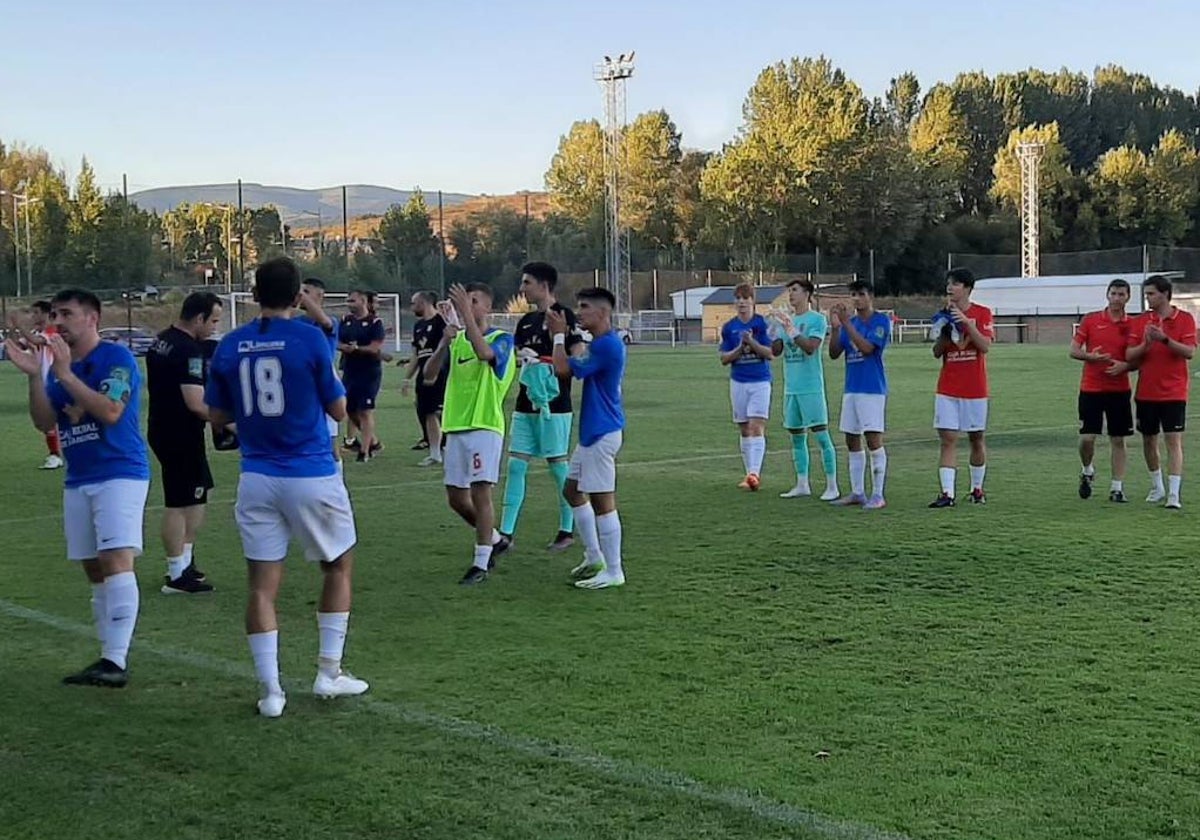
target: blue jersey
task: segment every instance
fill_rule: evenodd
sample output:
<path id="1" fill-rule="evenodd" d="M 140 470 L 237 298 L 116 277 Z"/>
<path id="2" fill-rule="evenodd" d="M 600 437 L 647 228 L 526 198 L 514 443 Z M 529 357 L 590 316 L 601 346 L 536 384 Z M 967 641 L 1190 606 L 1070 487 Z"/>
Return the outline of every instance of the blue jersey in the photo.
<path id="1" fill-rule="evenodd" d="M 768 324 L 762 316 L 756 314 L 748 321 L 744 322 L 735 316 L 722 327 L 720 350 L 723 354 L 732 351 L 741 345 L 743 333 L 749 332 L 757 342 L 766 346 L 771 346 Z M 730 365 L 732 380 L 736 382 L 754 382 L 771 381 L 771 365 L 769 360 L 759 357 L 748 347 L 744 347 L 742 355 Z"/>
<path id="2" fill-rule="evenodd" d="M 319 330 L 323 336 L 325 336 L 330 345 L 331 355 L 336 355 L 339 342 L 339 321 L 331 318 L 331 328 L 328 332 L 308 315 L 294 316 L 294 320 L 303 323 L 308 324 Z"/>
<path id="3" fill-rule="evenodd" d="M 89 388 L 112 400 L 124 403 L 125 408 L 116 423 L 106 426 L 74 404 L 74 399 L 51 371 L 47 376 L 46 389 L 49 400 L 56 413 L 56 422 L 66 463 L 65 486 L 72 487 L 98 483 L 114 479 L 150 480 L 150 469 L 146 446 L 140 430 L 140 402 L 142 379 L 136 360 L 126 347 L 108 342 L 102 342 L 84 358 L 70 363 L 71 372 Z"/>
<path id="4" fill-rule="evenodd" d="M 336 470 L 325 419 L 327 405 L 346 395 L 335 374 L 328 341 L 310 326 L 284 318 L 260 318 L 230 332 L 221 341 L 214 356 L 205 395 L 206 403 L 230 415 L 237 425 L 243 471 L 278 477 L 316 477 L 334 475 Z"/>
<path id="5" fill-rule="evenodd" d="M 579 435 L 580 444 L 589 447 L 606 434 L 624 429 L 625 421 L 622 400 L 622 382 L 626 358 L 625 345 L 611 330 L 592 341 L 583 357 L 570 357 L 569 363 L 573 375 L 583 381 Z"/>
<path id="6" fill-rule="evenodd" d="M 887 383 L 883 362 L 883 353 L 891 338 L 891 318 L 880 312 L 874 312 L 866 322 L 856 315 L 849 320 L 861 336 L 875 346 L 875 351 L 865 355 L 851 341 L 846 329 L 840 330 L 840 345 L 846 353 L 845 393 L 874 394 L 888 394 Z"/>

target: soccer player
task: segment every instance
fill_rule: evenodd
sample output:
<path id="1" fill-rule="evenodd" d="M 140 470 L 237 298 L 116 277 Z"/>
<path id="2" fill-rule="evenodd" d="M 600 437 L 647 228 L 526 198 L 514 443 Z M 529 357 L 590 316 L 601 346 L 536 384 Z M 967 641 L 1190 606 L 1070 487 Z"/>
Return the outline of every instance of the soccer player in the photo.
<path id="1" fill-rule="evenodd" d="M 563 493 L 569 470 L 568 458 L 572 423 L 571 374 L 557 377 L 557 395 L 550 399 L 544 412 L 534 403 L 525 382 L 521 381 L 512 420 L 500 533 L 511 540 L 515 532 L 526 491 L 526 478 L 530 459 L 544 458 L 558 490 L 559 521 L 557 533 L 545 548 L 551 551 L 564 551 L 573 544 L 574 519 L 571 507 Z M 555 291 L 558 275 L 554 266 L 544 262 L 529 262 L 523 266 L 520 288 L 527 301 L 537 307 L 536 311 L 524 315 L 516 326 L 514 336 L 516 351 L 530 350 L 541 360 L 532 364 L 547 363 L 552 357 L 553 345 L 546 313 L 552 311 L 562 314 L 567 322 L 566 348 L 569 355 L 583 342 L 574 313 L 556 300 Z"/>
<path id="2" fill-rule="evenodd" d="M 278 625 L 275 604 L 291 537 L 298 538 L 309 561 L 320 561 L 324 585 L 318 605 L 319 655 L 313 693 L 322 699 L 363 694 L 369 684 L 341 670 L 352 599 L 352 574 L 356 529 L 348 494 L 330 450 L 325 415 L 340 420 L 345 414 L 345 390 L 335 375 L 329 343 L 309 325 L 297 323 L 292 316 L 301 291 L 300 273 L 291 259 L 279 258 L 262 263 L 255 272 L 255 295 L 261 309 L 259 317 L 225 335 L 213 357 L 205 397 L 214 424 L 237 423 L 242 460 L 235 515 L 248 565 L 249 595 L 246 617 L 248 642 L 262 690 L 257 710 L 265 717 L 280 717 L 286 705 L 278 663 Z"/>
<path id="3" fill-rule="evenodd" d="M 854 280 L 848 286 L 855 312 L 851 317 L 842 303 L 832 306 L 830 320 L 832 331 L 829 346 L 830 357 L 835 360 L 845 354 L 845 382 L 839 427 L 844 434 L 847 446 L 851 488 L 850 494 L 832 501 L 833 505 L 846 506 L 861 505 L 866 511 L 886 508 L 884 492 L 888 457 L 884 446 L 886 403 L 888 389 L 883 360 L 884 351 L 890 343 L 892 323 L 888 315 L 874 310 L 872 288 L 866 281 Z M 862 450 L 864 436 L 869 453 L 872 479 L 872 492 L 869 498 L 865 495 L 865 476 L 868 454 Z"/>
<path id="4" fill-rule="evenodd" d="M 401 384 L 401 393 L 406 396 L 411 382 L 416 381 L 416 411 L 423 433 L 423 439 L 413 449 L 428 449 L 428 455 L 419 462 L 419 466 L 426 467 L 442 463 L 442 435 L 441 420 L 445 395 L 447 370 L 444 366 L 435 382 L 425 383 L 424 371 L 429 359 L 440 344 L 446 328 L 446 322 L 437 310 L 437 296 L 431 291 L 419 291 L 412 296 L 411 303 L 412 310 L 417 319 L 413 329 L 412 355 Z"/>
<path id="5" fill-rule="evenodd" d="M 734 290 L 735 316 L 721 327 L 720 359 L 723 365 L 730 366 L 730 390 L 733 418 L 740 431 L 740 447 L 746 477 L 737 486 L 753 491 L 757 490 L 766 449 L 765 427 L 769 417 L 771 400 L 771 360 L 774 356 L 766 320 L 755 312 L 755 291 L 751 283 L 741 283 Z"/>
<path id="6" fill-rule="evenodd" d="M 791 435 L 794 464 L 797 475 L 796 486 L 780 495 L 785 499 L 811 495 L 809 475 L 808 431 L 813 432 L 820 447 L 827 487 L 820 498 L 826 502 L 839 498 L 836 470 L 836 453 L 828 428 L 828 413 L 823 372 L 821 347 L 827 335 L 826 317 L 811 307 L 814 285 L 808 279 L 793 279 L 786 286 L 793 315 L 780 317 L 774 331 L 777 337 L 772 343 L 773 354 L 784 356 L 785 406 L 784 426 Z"/>
<path id="7" fill-rule="evenodd" d="M 451 287 L 449 297 L 456 314 L 446 320 L 462 322 L 462 329 L 449 325 L 440 344 L 424 368 L 426 382 L 435 382 L 443 367 L 449 367 L 443 416 L 445 443 L 444 481 L 450 508 L 475 529 L 474 558 L 459 583 L 468 586 L 486 581 L 495 558 L 508 549 L 510 542 L 496 531 L 492 488 L 498 480 L 505 427 L 503 401 L 516 375 L 512 335 L 488 325 L 493 298 L 491 288 L 481 282 Z"/>
<path id="8" fill-rule="evenodd" d="M 58 425 L 66 466 L 63 512 L 68 559 L 80 562 L 92 589 L 92 613 L 101 647 L 100 660 L 63 680 L 66 684 L 123 687 L 128 682 L 127 656 L 139 612 L 139 592 L 133 563 L 142 550 L 142 523 L 150 476 L 147 451 L 139 426 L 141 376 L 135 358 L 125 346 L 101 341 L 98 331 L 102 304 L 90 291 L 69 289 L 58 292 L 51 301 L 52 319 L 58 333 L 45 339 L 53 360 L 48 377 L 44 376 L 39 348 L 25 348 L 13 337 L 5 341 L 6 357 L 28 377 L 30 417 L 42 433 Z"/>
<path id="9" fill-rule="evenodd" d="M 217 329 L 222 313 L 222 301 L 212 292 L 193 292 L 184 299 L 177 322 L 158 335 L 146 358 L 146 369 L 149 410 L 147 440 L 161 467 L 165 510 L 162 517 L 161 536 L 167 559 L 167 574 L 160 590 L 165 594 L 197 594 L 211 592 L 213 588 L 194 563 L 194 542 L 205 517 L 208 493 L 214 485 L 207 457 L 205 431 L 209 418 L 204 402 L 205 356 L 203 344 Z"/>
<path id="10" fill-rule="evenodd" d="M 1150 503 L 1165 501 L 1165 508 L 1181 509 L 1180 492 L 1184 460 L 1183 445 L 1189 384 L 1188 361 L 1193 357 L 1197 343 L 1196 325 L 1193 315 L 1171 304 L 1173 288 L 1169 278 L 1153 274 L 1142 283 L 1147 310 L 1131 324 L 1126 360 L 1140 370 L 1135 397 L 1138 431 L 1142 434 L 1144 453 L 1152 484 L 1146 501 Z M 1165 439 L 1168 459 L 1168 485 L 1164 489 L 1158 443 L 1160 431 Z"/>
<path id="11" fill-rule="evenodd" d="M 27 344 L 41 349 L 43 374 L 48 376 L 53 356 L 46 347 L 45 338 L 55 333 L 55 327 L 50 322 L 51 306 L 49 301 L 39 300 L 32 304 L 29 311 L 30 321 L 30 331 L 25 331 L 14 316 L 10 316 L 10 321 L 18 337 L 23 337 Z M 45 470 L 59 469 L 63 467 L 62 450 L 57 428 L 44 435 L 48 454 L 39 468 Z"/>
<path id="12" fill-rule="evenodd" d="M 592 288 L 577 293 L 578 324 L 594 337 L 585 355 L 570 356 L 567 347 L 570 324 L 565 311 L 549 310 L 545 320 L 553 335 L 553 357 L 556 370 L 561 374 L 569 373 L 583 381 L 579 441 L 572 455 L 564 493 L 572 508 L 585 549 L 584 559 L 571 573 L 578 578 L 575 586 L 585 589 L 601 589 L 622 586 L 625 581 L 622 562 L 622 528 L 616 505 L 616 456 L 622 445 L 625 420 L 622 402 L 622 384 L 626 355 L 625 345 L 612 329 L 612 313 L 615 306 L 615 296 L 606 289 Z"/>
<path id="13" fill-rule="evenodd" d="M 1084 362 L 1078 402 L 1080 429 L 1079 453 L 1082 465 L 1078 491 L 1081 499 L 1090 498 L 1095 474 L 1093 463 L 1097 436 L 1107 427 L 1110 442 L 1112 479 L 1109 497 L 1111 502 L 1123 503 L 1127 501 L 1122 488 L 1127 462 L 1126 439 L 1134 430 L 1130 382 L 1126 357 L 1131 321 L 1125 313 L 1131 291 L 1128 281 L 1116 278 L 1106 288 L 1108 306 L 1103 310 L 1090 313 L 1082 319 L 1070 346 L 1069 357 Z"/>
<path id="14" fill-rule="evenodd" d="M 929 504 L 929 508 L 947 508 L 955 505 L 957 439 L 962 432 L 967 432 L 970 446 L 970 498 L 973 504 L 985 504 L 986 496 L 983 486 L 986 472 L 985 434 L 988 410 L 988 388 L 986 356 L 995 337 L 992 310 L 969 300 L 976 280 L 968 268 L 953 268 L 946 274 L 947 310 L 952 322 L 945 325 L 933 345 L 933 355 L 942 361 L 935 397 L 934 426 L 940 437 L 940 495 Z"/>
<path id="15" fill-rule="evenodd" d="M 330 345 L 331 354 L 336 354 L 339 343 L 339 322 L 330 317 L 324 308 L 326 285 L 320 278 L 310 277 L 303 280 L 299 302 L 299 308 L 305 313 L 294 318 L 301 323 L 306 323 L 319 329 Z M 331 448 L 339 469 L 342 468 L 341 452 L 337 441 L 339 424 L 333 417 L 327 416 L 326 421 L 327 430 L 331 438 Z"/>
<path id="16" fill-rule="evenodd" d="M 349 313 L 342 318 L 339 330 L 339 348 L 350 423 L 359 430 L 358 437 L 347 442 L 347 448 L 357 452 L 357 461 L 365 463 L 384 448 L 376 436 L 374 411 L 382 380 L 382 357 L 386 331 L 382 321 L 375 312 L 375 293 L 356 289 L 348 297 Z"/>

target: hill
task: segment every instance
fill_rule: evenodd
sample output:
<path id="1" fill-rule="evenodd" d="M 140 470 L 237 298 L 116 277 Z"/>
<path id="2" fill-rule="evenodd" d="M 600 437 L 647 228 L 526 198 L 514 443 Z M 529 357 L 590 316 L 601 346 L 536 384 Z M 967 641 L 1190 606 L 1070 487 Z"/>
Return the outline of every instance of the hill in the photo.
<path id="1" fill-rule="evenodd" d="M 506 207 L 519 214 L 525 214 L 527 197 L 530 218 L 543 219 L 550 211 L 550 198 L 548 193 L 532 192 L 499 196 L 476 196 L 451 204 L 443 195 L 443 208 L 442 217 L 447 231 L 458 221 L 476 212 L 495 207 Z M 382 212 L 350 219 L 349 231 L 350 237 L 367 238 L 375 237 Z M 294 235 L 305 236 L 315 233 L 317 229 L 313 219 L 307 218 L 293 222 Z M 426 199 L 430 204 L 430 216 L 434 234 L 439 233 L 439 221 L 435 195 L 426 194 Z M 337 224 L 329 222 L 325 228 L 328 234 L 337 236 L 341 234 L 339 213 Z"/>
<path id="2" fill-rule="evenodd" d="M 244 206 L 255 207 L 272 204 L 279 208 L 285 218 L 299 215 L 320 213 L 323 220 L 329 223 L 342 218 L 342 191 L 340 186 L 308 190 L 243 182 L 242 189 Z M 162 187 L 131 193 L 129 199 L 145 209 L 163 213 L 183 203 L 237 203 L 237 183 Z M 412 191 L 372 185 L 348 185 L 347 190 L 347 211 L 351 218 L 383 214 L 392 204 L 408 202 Z M 444 206 L 456 206 L 475 197 L 459 193 L 443 193 Z M 431 204 L 436 204 L 436 191 L 427 191 L 425 195 Z"/>

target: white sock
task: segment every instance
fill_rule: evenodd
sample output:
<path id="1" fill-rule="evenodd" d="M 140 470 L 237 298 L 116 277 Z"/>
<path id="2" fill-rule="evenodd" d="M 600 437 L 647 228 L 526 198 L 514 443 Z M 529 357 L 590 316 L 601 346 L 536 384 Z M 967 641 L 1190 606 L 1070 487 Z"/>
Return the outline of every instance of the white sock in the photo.
<path id="1" fill-rule="evenodd" d="M 474 547 L 473 564 L 476 568 L 487 571 L 492 552 L 492 545 L 478 545 L 477 543 Z"/>
<path id="2" fill-rule="evenodd" d="M 1092 462 L 1082 467 L 1082 474 L 1086 476 L 1094 476 L 1095 471 Z"/>
<path id="3" fill-rule="evenodd" d="M 179 579 L 189 564 L 189 561 L 186 555 L 180 555 L 175 557 L 167 557 L 168 571 L 168 576 L 171 581 Z"/>
<path id="4" fill-rule="evenodd" d="M 970 471 L 971 489 L 982 489 L 986 471 L 986 464 L 978 466 L 970 465 L 969 469 Z"/>
<path id="5" fill-rule="evenodd" d="M 492 532 L 491 541 L 493 545 L 501 540 L 501 535 L 497 529 L 493 528 Z"/>
<path id="6" fill-rule="evenodd" d="M 331 677 L 336 677 L 340 671 L 340 664 L 342 660 L 350 612 L 317 612 L 319 635 L 319 650 L 318 667 L 320 672 Z"/>
<path id="7" fill-rule="evenodd" d="M 759 476 L 761 473 L 766 450 L 766 440 L 764 436 L 758 436 L 749 438 L 749 459 L 748 472 Z"/>
<path id="8" fill-rule="evenodd" d="M 884 496 L 884 489 L 887 465 L 887 457 L 885 449 L 882 445 L 879 449 L 869 451 L 872 480 L 872 492 L 873 496 L 881 498 Z"/>
<path id="9" fill-rule="evenodd" d="M 606 565 L 606 573 L 615 576 L 623 575 L 621 555 L 622 529 L 617 510 L 609 513 L 596 517 L 596 526 Z"/>
<path id="10" fill-rule="evenodd" d="M 90 601 L 97 638 L 100 643 L 104 644 L 107 621 L 107 605 L 105 583 L 91 583 L 92 596 Z"/>
<path id="11" fill-rule="evenodd" d="M 248 634 L 247 637 L 258 678 L 263 687 L 266 694 L 282 694 L 278 661 L 278 630 Z"/>
<path id="12" fill-rule="evenodd" d="M 739 445 L 743 463 L 743 472 L 747 474 L 751 473 L 751 459 L 750 438 L 745 437 L 741 437 Z"/>
<path id="13" fill-rule="evenodd" d="M 1158 470 L 1150 471 L 1150 475 L 1152 486 L 1152 488 L 1160 492 L 1164 492 L 1162 473 L 1161 469 Z"/>
<path id="14" fill-rule="evenodd" d="M 183 557 L 188 565 L 192 564 L 193 558 L 194 543 L 187 543 L 185 542 L 183 546 Z"/>
<path id="15" fill-rule="evenodd" d="M 1180 493 L 1180 488 L 1182 476 L 1178 475 L 1168 475 L 1168 495 L 1177 498 Z"/>
<path id="16" fill-rule="evenodd" d="M 603 557 L 603 552 L 600 545 L 597 527 L 597 519 L 590 501 L 572 508 L 574 516 L 576 528 L 580 535 L 587 553 L 593 557 Z"/>
<path id="17" fill-rule="evenodd" d="M 137 619 L 140 599 L 136 576 L 133 572 L 122 572 L 106 578 L 104 582 L 107 620 L 102 647 L 102 657 L 124 669 L 127 665 L 127 658 Z"/>
<path id="18" fill-rule="evenodd" d="M 1113 479 L 1111 483 L 1111 491 L 1119 492 L 1123 492 L 1123 480 L 1119 480 Z"/>
<path id="19" fill-rule="evenodd" d="M 941 492 L 951 497 L 955 496 L 956 469 L 953 467 L 948 468 L 944 467 L 939 467 L 939 474 Z"/>
<path id="20" fill-rule="evenodd" d="M 851 486 L 851 494 L 860 496 L 864 495 L 865 485 L 865 475 L 867 455 L 864 450 L 848 452 L 849 469 Z"/>

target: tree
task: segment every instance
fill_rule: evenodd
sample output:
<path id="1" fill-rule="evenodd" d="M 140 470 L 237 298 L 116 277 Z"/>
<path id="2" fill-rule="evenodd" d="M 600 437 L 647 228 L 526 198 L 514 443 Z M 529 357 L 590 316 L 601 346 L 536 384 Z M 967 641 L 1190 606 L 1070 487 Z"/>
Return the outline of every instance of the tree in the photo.
<path id="1" fill-rule="evenodd" d="M 920 85 L 915 73 L 906 72 L 892 79 L 885 97 L 886 113 L 893 127 L 900 132 L 906 132 L 913 124 L 921 110 Z"/>
<path id="2" fill-rule="evenodd" d="M 592 232 L 597 245 L 603 240 L 604 208 L 604 141 L 602 129 L 596 120 L 574 122 L 567 135 L 560 138 L 559 145 L 545 177 L 545 185 L 551 196 L 551 205 L 554 210 L 570 218 L 583 228 Z"/>
<path id="3" fill-rule="evenodd" d="M 971 159 L 971 137 L 967 122 L 959 110 L 954 93 L 947 85 L 937 85 L 929 92 L 909 130 L 908 139 L 917 172 L 917 189 L 926 223 L 938 223 L 951 214 L 962 210 L 964 201 L 963 192 Z"/>
<path id="4" fill-rule="evenodd" d="M 403 207 L 396 203 L 387 209 L 379 224 L 378 233 L 383 245 L 385 258 L 395 267 L 397 276 L 403 281 L 420 286 L 427 278 L 436 243 L 431 223 L 429 211 L 422 192 L 417 188 Z"/>
<path id="5" fill-rule="evenodd" d="M 677 209 L 675 199 L 675 187 L 682 154 L 680 144 L 682 138 L 666 111 L 658 110 L 639 115 L 624 134 L 624 162 L 621 210 L 622 221 L 637 240 L 657 249 L 666 250 L 674 244 L 677 224 Z"/>

